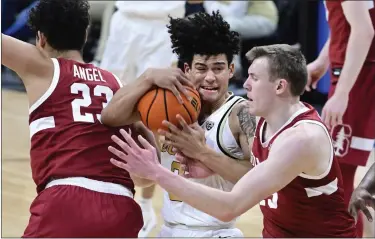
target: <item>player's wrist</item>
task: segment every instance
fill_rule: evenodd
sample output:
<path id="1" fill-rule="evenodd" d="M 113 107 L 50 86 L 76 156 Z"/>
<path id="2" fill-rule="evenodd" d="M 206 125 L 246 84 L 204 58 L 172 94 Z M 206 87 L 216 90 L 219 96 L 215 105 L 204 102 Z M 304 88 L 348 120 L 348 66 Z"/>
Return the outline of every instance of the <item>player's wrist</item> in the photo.
<path id="1" fill-rule="evenodd" d="M 211 148 L 206 145 L 197 153 L 197 155 L 196 159 L 202 162 L 203 163 L 205 163 L 210 160 L 213 156 L 215 152 Z"/>
<path id="2" fill-rule="evenodd" d="M 168 170 L 160 164 L 158 164 L 156 169 L 155 172 L 154 176 L 151 180 L 155 182 L 157 184 L 162 185 L 165 180 L 170 180 L 171 175 L 175 175 L 169 170 Z"/>

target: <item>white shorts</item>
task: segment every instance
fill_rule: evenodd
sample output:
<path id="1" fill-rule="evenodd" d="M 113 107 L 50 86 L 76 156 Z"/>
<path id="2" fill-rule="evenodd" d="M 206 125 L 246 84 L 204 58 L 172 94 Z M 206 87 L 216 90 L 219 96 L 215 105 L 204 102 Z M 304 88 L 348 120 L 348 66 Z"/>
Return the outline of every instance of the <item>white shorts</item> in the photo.
<path id="1" fill-rule="evenodd" d="M 158 237 L 166 238 L 169 237 L 200 237 L 209 238 L 214 237 L 219 238 L 239 238 L 244 237 L 243 233 L 238 228 L 234 228 L 222 229 L 214 228 L 210 229 L 209 227 L 205 228 L 200 228 L 176 227 L 171 227 L 164 225 L 163 225 L 160 232 L 159 233 Z"/>
<path id="2" fill-rule="evenodd" d="M 142 19 L 143 18 L 131 17 L 127 16 L 120 11 L 116 11 L 113 15 L 111 21 L 108 39 L 104 51 L 100 67 L 113 73 L 119 77 L 125 83 L 129 83 L 133 81 L 143 73 L 148 67 L 169 67 L 176 62 L 177 58 L 172 52 L 171 46 L 171 42 L 167 27 L 167 23 L 163 21 Z"/>

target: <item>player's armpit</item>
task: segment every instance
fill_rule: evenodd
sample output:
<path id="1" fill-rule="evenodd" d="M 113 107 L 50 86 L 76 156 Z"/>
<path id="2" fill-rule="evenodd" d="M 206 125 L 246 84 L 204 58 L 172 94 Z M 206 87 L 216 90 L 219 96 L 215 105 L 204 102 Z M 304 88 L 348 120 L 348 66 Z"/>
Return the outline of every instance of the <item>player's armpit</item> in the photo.
<path id="1" fill-rule="evenodd" d="M 27 80 L 31 78 L 32 80 L 39 79 L 47 79 L 51 80 L 53 76 L 54 67 L 53 62 L 34 46 L 28 43 L 24 42 L 12 37 L 2 34 L 2 64 L 17 73 L 27 85 Z"/>

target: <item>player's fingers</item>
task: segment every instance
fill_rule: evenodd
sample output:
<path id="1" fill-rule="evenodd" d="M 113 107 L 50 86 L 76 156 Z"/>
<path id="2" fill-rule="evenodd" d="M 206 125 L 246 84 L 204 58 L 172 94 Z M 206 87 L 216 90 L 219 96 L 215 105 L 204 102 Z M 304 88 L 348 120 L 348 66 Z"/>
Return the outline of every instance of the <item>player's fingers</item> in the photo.
<path id="1" fill-rule="evenodd" d="M 178 89 L 177 89 L 175 85 L 173 85 L 169 87 L 169 89 L 175 96 L 180 104 L 183 104 L 184 103 L 180 93 Z"/>
<path id="2" fill-rule="evenodd" d="M 336 124 L 341 125 L 343 124 L 343 116 L 340 112 L 337 116 L 336 120 Z"/>
<path id="3" fill-rule="evenodd" d="M 108 149 L 111 153 L 115 155 L 119 158 L 125 161 L 127 161 L 128 157 L 127 156 L 124 152 L 120 151 L 117 149 L 111 146 L 109 146 Z"/>
<path id="4" fill-rule="evenodd" d="M 191 132 L 191 129 L 184 119 L 181 115 L 177 114 L 176 117 L 182 127 L 185 132 Z"/>
<path id="5" fill-rule="evenodd" d="M 311 90 L 310 86 L 311 84 L 311 78 L 310 74 L 308 74 L 308 78 L 307 83 L 305 89 L 306 91 L 310 92 Z"/>
<path id="6" fill-rule="evenodd" d="M 178 81 L 176 81 L 175 85 L 178 90 L 184 94 L 186 98 L 190 101 L 192 100 L 192 98 L 189 94 L 188 90 Z"/>
<path id="7" fill-rule="evenodd" d="M 195 88 L 194 84 L 190 81 L 185 73 L 180 70 L 182 69 L 178 69 L 178 73 L 177 78 L 183 85 L 191 87 L 195 89 Z"/>
<path id="8" fill-rule="evenodd" d="M 367 208 L 365 203 L 363 199 L 359 204 L 360 209 L 370 222 L 372 222 L 372 216 L 368 208 Z"/>
<path id="9" fill-rule="evenodd" d="M 169 145 L 176 148 L 180 148 L 180 144 L 175 142 L 176 141 L 172 141 L 168 139 L 166 139 L 165 142 L 166 145 Z"/>
<path id="10" fill-rule="evenodd" d="M 112 141 L 113 141 L 127 154 L 129 154 L 131 150 L 128 144 L 119 138 L 115 135 L 112 135 L 111 137 Z"/>
<path id="11" fill-rule="evenodd" d="M 123 136 L 126 141 L 126 142 L 130 147 L 131 149 L 129 150 L 135 150 L 139 151 L 140 149 L 140 148 L 128 132 L 127 133 L 124 129 L 120 129 L 120 132 L 122 136 Z"/>
<path id="12" fill-rule="evenodd" d="M 127 164 L 119 161 L 113 158 L 112 159 L 111 157 L 110 162 L 117 167 L 121 168 L 129 172 L 129 168 Z"/>
<path id="13" fill-rule="evenodd" d="M 312 88 L 315 89 L 317 88 L 318 81 L 314 81 L 312 84 Z"/>
<path id="14" fill-rule="evenodd" d="M 181 132 L 181 130 L 180 130 L 174 125 L 168 121 L 164 120 L 163 120 L 162 124 L 167 127 L 168 127 L 168 128 L 172 134 L 177 135 L 179 135 Z"/>
<path id="15" fill-rule="evenodd" d="M 142 135 L 138 135 L 138 139 L 141 144 L 144 148 L 145 149 L 149 150 L 153 150 L 154 148 L 147 140 L 142 137 Z"/>
<path id="16" fill-rule="evenodd" d="M 357 208 L 354 206 L 353 206 L 349 208 L 349 212 L 354 219 L 356 224 L 357 222 L 358 215 Z"/>

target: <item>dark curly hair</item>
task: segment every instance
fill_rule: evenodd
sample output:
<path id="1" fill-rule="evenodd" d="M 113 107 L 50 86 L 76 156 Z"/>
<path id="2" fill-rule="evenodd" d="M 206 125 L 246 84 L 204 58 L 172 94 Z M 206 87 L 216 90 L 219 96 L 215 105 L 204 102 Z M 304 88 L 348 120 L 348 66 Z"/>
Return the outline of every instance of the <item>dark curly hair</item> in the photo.
<path id="1" fill-rule="evenodd" d="M 81 51 L 83 49 L 86 39 L 86 31 L 90 22 L 90 17 L 89 10 L 90 6 L 88 0 L 40 0 L 36 6 L 30 10 L 29 15 L 28 23 L 31 29 L 36 32 L 39 31 L 44 34 L 49 45 L 53 48 L 59 51 L 73 50 L 77 50 Z"/>
<path id="2" fill-rule="evenodd" d="M 170 23 L 167 27 L 171 39 L 173 52 L 177 54 L 180 61 L 188 64 L 191 66 L 194 55 L 215 56 L 221 54 L 225 54 L 229 63 L 231 63 L 234 55 L 238 54 L 239 50 L 239 33 L 230 30 L 230 25 L 225 21 L 223 19 L 218 11 L 211 14 L 201 12 L 187 18 L 180 18 L 174 19 L 170 17 Z"/>

